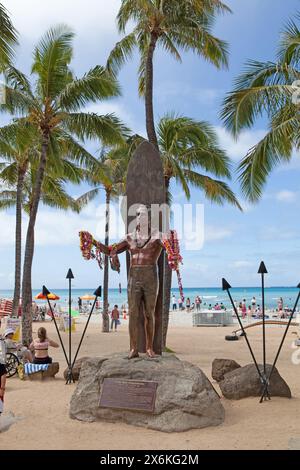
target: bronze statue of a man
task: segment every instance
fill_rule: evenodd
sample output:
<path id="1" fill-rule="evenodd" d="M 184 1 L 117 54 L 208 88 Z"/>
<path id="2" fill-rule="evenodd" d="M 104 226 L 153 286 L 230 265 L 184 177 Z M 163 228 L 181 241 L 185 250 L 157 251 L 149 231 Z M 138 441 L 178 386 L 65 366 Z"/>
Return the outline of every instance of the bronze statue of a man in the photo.
<path id="1" fill-rule="evenodd" d="M 141 206 L 137 209 L 136 218 L 136 229 L 131 233 L 127 234 L 125 238 L 111 247 L 108 247 L 97 241 L 95 246 L 103 253 L 111 257 L 118 269 L 119 265 L 117 255 L 123 252 L 128 251 L 130 255 L 130 266 L 128 280 L 129 329 L 130 339 L 130 351 L 129 358 L 138 357 L 138 336 L 139 314 L 142 301 L 144 305 L 146 344 L 146 354 L 152 358 L 156 356 L 153 350 L 154 328 L 154 316 L 158 292 L 158 273 L 157 262 L 164 246 L 159 231 L 152 229 L 148 214 L 148 210 L 145 206 Z"/>

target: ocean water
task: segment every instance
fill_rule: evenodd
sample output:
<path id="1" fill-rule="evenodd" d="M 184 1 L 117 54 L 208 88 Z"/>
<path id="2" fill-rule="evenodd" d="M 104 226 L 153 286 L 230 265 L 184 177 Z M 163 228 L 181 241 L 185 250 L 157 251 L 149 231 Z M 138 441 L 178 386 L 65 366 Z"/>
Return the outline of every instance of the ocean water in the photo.
<path id="1" fill-rule="evenodd" d="M 202 299 L 202 308 L 209 307 L 210 303 L 213 307 L 217 303 L 223 303 L 227 308 L 231 308 L 227 293 L 218 288 L 184 288 L 185 299 L 189 297 L 192 304 L 198 294 Z M 293 307 L 298 292 L 298 288 L 288 287 L 270 287 L 265 289 L 265 304 L 267 309 L 275 309 L 277 306 L 277 301 L 281 296 L 284 302 L 284 306 L 289 308 Z M 255 287 L 242 287 L 238 288 L 232 288 L 231 292 L 233 300 L 239 302 L 246 298 L 246 305 L 251 305 L 252 296 L 256 297 L 257 305 L 261 305 L 262 300 L 261 293 L 261 288 Z M 119 289 L 109 289 L 109 302 L 110 306 L 117 304 L 119 307 L 124 304 L 127 304 L 127 292 L 125 287 L 120 294 Z M 93 289 L 85 288 L 81 289 L 72 289 L 72 304 L 75 309 L 78 304 L 78 298 L 86 294 L 93 294 Z M 68 298 L 68 289 L 58 289 L 52 291 L 60 297 L 59 303 L 63 306 L 67 306 Z M 13 290 L 0 290 L 0 298 L 12 298 L 13 294 Z M 171 298 L 173 294 L 179 299 L 179 290 L 173 287 Z M 33 290 L 33 296 L 35 296 L 41 291 L 37 290 Z M 36 301 L 41 305 L 46 301 Z"/>

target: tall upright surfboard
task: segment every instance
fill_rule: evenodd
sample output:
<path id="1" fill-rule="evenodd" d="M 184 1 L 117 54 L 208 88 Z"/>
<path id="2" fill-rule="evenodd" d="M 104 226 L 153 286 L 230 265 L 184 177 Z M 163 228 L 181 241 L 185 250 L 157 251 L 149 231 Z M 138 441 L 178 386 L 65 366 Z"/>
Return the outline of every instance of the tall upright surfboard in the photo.
<path id="1" fill-rule="evenodd" d="M 126 188 L 127 204 L 127 230 L 134 217 L 133 213 L 130 214 L 130 207 L 141 204 L 148 206 L 155 204 L 165 204 L 165 191 L 162 161 L 159 153 L 153 145 L 146 140 L 139 145 L 131 159 L 128 167 Z M 164 251 L 160 257 L 158 262 L 159 282 L 159 289 L 155 313 L 155 329 L 153 349 L 156 354 L 162 354 L 162 319 L 163 297 L 163 281 Z M 139 329 L 139 343 L 138 341 L 139 352 L 145 352 L 146 348 L 144 318 L 143 307 L 141 307 L 139 319 L 140 320 Z M 160 219 L 160 225 L 157 229 L 162 230 L 161 224 L 162 222 Z"/>

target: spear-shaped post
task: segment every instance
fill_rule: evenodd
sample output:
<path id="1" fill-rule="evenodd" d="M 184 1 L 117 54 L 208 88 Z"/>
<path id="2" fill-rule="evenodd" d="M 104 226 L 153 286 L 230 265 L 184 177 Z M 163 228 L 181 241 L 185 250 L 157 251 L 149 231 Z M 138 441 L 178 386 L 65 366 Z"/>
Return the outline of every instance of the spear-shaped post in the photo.
<path id="1" fill-rule="evenodd" d="M 72 362 L 72 322 L 71 313 L 72 293 L 72 279 L 74 279 L 74 276 L 71 269 L 69 269 L 67 273 L 66 279 L 68 279 L 69 283 L 69 299 L 68 303 L 69 317 L 69 370 L 68 375 L 67 384 L 71 383 L 71 381 L 75 382 L 73 377 L 72 374 L 72 370 L 71 366 Z"/>
<path id="2" fill-rule="evenodd" d="M 63 351 L 68 367 L 69 367 L 69 362 L 65 348 L 60 334 L 59 329 L 57 325 L 56 319 L 48 296 L 49 296 L 50 292 L 46 287 L 47 286 L 43 286 L 42 291 L 44 296 L 46 297 L 47 301 L 51 314 L 59 339 L 60 343 L 62 347 Z"/>
<path id="3" fill-rule="evenodd" d="M 248 348 L 261 381 L 262 385 L 266 387 L 266 379 L 263 375 L 259 367 L 254 354 L 252 348 L 248 339 L 247 334 L 245 330 L 241 320 L 239 316 L 235 305 L 230 292 L 231 286 L 227 281 L 227 280 L 223 278 L 222 281 L 222 287 L 223 291 L 227 291 L 229 298 L 238 321 L 244 337 L 246 341 Z"/>
<path id="4" fill-rule="evenodd" d="M 261 274 L 261 278 L 262 298 L 262 308 L 263 328 L 263 366 L 265 381 L 266 379 L 266 344 L 265 323 L 265 290 L 264 277 L 268 272 L 265 265 L 263 261 L 262 261 L 259 267 L 258 274 Z"/>
<path id="5" fill-rule="evenodd" d="M 263 393 L 260 400 L 260 404 L 262 402 L 265 396 L 267 389 L 267 387 L 269 383 L 274 370 L 278 359 L 285 340 L 287 334 L 290 326 L 297 307 L 300 297 L 300 282 L 297 287 L 299 290 L 295 303 L 288 322 L 282 339 L 275 358 L 268 378 L 263 390 Z"/>

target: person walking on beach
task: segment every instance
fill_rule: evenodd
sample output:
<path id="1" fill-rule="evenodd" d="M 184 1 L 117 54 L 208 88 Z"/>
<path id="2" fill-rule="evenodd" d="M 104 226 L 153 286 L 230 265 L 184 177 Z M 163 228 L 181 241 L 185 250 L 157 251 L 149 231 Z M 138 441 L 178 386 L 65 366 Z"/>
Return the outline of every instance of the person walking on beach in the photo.
<path id="1" fill-rule="evenodd" d="M 252 314 L 254 314 L 256 310 L 256 299 L 253 295 L 252 301 L 251 299 Z"/>
<path id="2" fill-rule="evenodd" d="M 173 293 L 172 300 L 172 305 L 173 311 L 177 310 L 177 304 L 175 295 Z"/>
<path id="3" fill-rule="evenodd" d="M 190 298 L 187 298 L 186 301 L 186 307 L 188 313 L 190 310 L 191 303 L 190 302 Z"/>
<path id="4" fill-rule="evenodd" d="M 115 326 L 115 331 L 117 331 L 117 326 L 119 322 L 119 320 L 120 314 L 118 309 L 118 305 L 114 305 L 114 307 L 111 313 L 111 330 L 113 330 L 113 326 Z"/>
<path id="5" fill-rule="evenodd" d="M 52 364 L 52 358 L 48 354 L 49 345 L 50 346 L 55 348 L 59 348 L 59 344 L 48 338 L 46 329 L 44 327 L 40 327 L 38 331 L 38 339 L 36 339 L 30 344 L 29 349 L 34 352 L 34 357 L 33 364 Z"/>
<path id="6" fill-rule="evenodd" d="M 82 305 L 82 300 L 79 296 L 78 301 L 78 307 L 79 313 L 81 313 Z"/>
<path id="7" fill-rule="evenodd" d="M 201 308 L 201 305 L 202 301 L 200 297 L 201 296 L 196 296 L 195 300 L 196 308 L 197 312 L 199 312 Z"/>
<path id="8" fill-rule="evenodd" d="M 280 315 L 281 316 L 282 316 L 283 310 L 283 299 L 281 296 L 278 300 L 278 311 Z"/>
<path id="9" fill-rule="evenodd" d="M 181 297 L 179 297 L 178 300 L 178 307 L 181 312 L 183 309 L 183 302 Z"/>
<path id="10" fill-rule="evenodd" d="M 247 312 L 246 303 L 246 299 L 243 299 L 241 307 L 242 317 L 244 319 L 245 319 Z"/>

